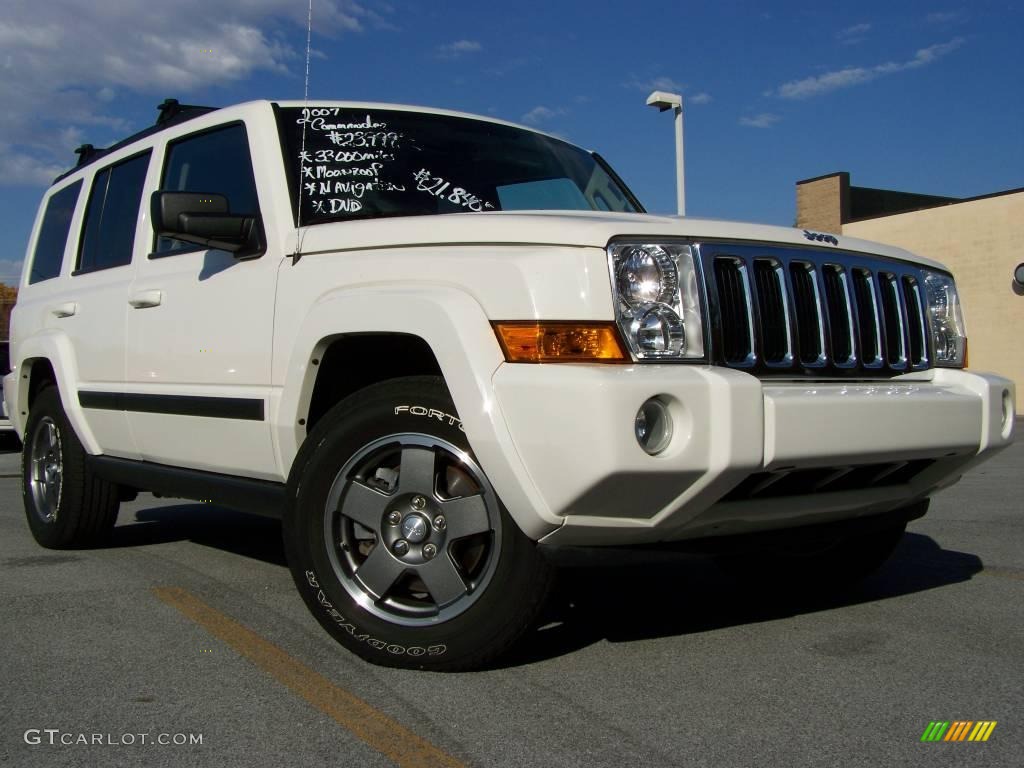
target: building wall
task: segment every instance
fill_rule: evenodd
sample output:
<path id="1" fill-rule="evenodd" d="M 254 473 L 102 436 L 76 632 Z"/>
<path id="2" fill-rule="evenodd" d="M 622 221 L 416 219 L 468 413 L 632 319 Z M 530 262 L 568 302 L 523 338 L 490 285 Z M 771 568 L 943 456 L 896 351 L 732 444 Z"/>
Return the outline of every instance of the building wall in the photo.
<path id="1" fill-rule="evenodd" d="M 844 210 L 844 198 L 849 185 L 849 173 L 842 172 L 800 182 L 796 186 L 797 204 L 796 228 L 840 234 L 842 230 L 842 221 Z"/>
<path id="2" fill-rule="evenodd" d="M 966 317 L 968 333 L 969 367 L 975 370 L 996 372 L 1016 381 L 1018 414 L 1024 414 L 1024 297 L 1013 289 L 1012 277 L 1015 266 L 1024 261 L 1024 191 L 843 224 L 840 231 L 844 234 L 895 245 L 945 264 L 954 273 Z"/>

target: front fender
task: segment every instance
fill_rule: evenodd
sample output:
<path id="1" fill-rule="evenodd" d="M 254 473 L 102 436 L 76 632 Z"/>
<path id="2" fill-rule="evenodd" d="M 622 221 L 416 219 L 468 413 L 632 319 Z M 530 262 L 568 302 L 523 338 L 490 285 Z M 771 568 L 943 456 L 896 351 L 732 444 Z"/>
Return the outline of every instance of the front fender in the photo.
<path id="1" fill-rule="evenodd" d="M 385 283 L 338 290 L 324 295 L 308 310 L 295 338 L 274 347 L 292 350 L 282 381 L 275 381 L 275 391 L 281 393 L 279 402 L 270 406 L 278 458 L 283 475 L 287 476 L 307 430 L 298 421 L 307 410 L 318 370 L 311 360 L 320 358 L 333 339 L 343 334 L 362 333 L 416 334 L 433 350 L 477 459 L 515 521 L 527 536 L 537 540 L 560 526 L 563 519 L 553 514 L 544 502 L 514 446 L 504 418 L 493 396 L 492 376 L 504 359 L 487 317 L 479 303 L 467 293 L 447 285 L 406 285 Z"/>

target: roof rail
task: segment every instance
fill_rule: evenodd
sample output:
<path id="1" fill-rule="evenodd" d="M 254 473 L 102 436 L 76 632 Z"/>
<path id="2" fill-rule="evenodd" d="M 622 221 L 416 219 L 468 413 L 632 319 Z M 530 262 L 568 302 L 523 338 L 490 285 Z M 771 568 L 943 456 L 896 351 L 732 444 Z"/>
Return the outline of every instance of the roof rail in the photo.
<path id="1" fill-rule="evenodd" d="M 155 125 L 162 126 L 181 116 L 183 116 L 178 120 L 174 122 L 180 122 L 214 110 L 215 108 L 196 105 L 181 104 L 177 99 L 169 98 L 163 101 L 157 108 L 159 112 Z"/>
<path id="2" fill-rule="evenodd" d="M 105 151 L 103 148 L 97 148 L 93 145 L 85 142 L 73 151 L 79 156 L 75 168 L 79 167 L 89 162 L 92 158 Z"/>
<path id="3" fill-rule="evenodd" d="M 97 148 L 90 144 L 84 144 L 75 150 L 78 159 L 74 167 L 63 173 L 54 180 L 54 184 L 64 178 L 74 171 L 104 156 L 133 142 L 158 132 L 170 126 L 190 120 L 218 109 L 214 107 L 182 104 L 175 99 L 169 99 L 164 100 L 158 107 L 158 117 L 154 124 L 106 148 Z"/>

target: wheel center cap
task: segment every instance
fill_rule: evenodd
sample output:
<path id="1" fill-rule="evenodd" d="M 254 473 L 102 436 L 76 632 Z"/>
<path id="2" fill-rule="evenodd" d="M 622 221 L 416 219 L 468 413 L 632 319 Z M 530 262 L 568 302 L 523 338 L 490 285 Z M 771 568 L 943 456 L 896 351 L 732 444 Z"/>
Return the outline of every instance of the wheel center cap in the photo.
<path id="1" fill-rule="evenodd" d="M 401 525 L 402 536 L 411 543 L 420 543 L 426 538 L 429 532 L 429 524 L 424 516 L 416 514 L 412 514 L 405 517 Z"/>

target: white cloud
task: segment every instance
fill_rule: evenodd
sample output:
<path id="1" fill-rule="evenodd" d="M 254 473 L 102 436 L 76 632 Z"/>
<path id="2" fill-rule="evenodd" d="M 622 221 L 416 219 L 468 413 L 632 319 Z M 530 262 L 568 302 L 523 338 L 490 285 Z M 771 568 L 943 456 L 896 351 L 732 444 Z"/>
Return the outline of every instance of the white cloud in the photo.
<path id="1" fill-rule="evenodd" d="M 467 53 L 476 53 L 482 51 L 482 46 L 478 41 L 461 39 L 454 42 L 438 46 L 437 51 L 438 58 L 449 59 L 453 59 L 458 58 Z"/>
<path id="2" fill-rule="evenodd" d="M 869 23 L 859 23 L 850 26 L 836 33 L 836 37 L 842 44 L 852 45 L 863 41 L 866 34 L 873 26 Z"/>
<path id="3" fill-rule="evenodd" d="M 47 186 L 61 173 L 67 169 L 67 165 L 61 165 L 54 161 L 40 157 L 38 152 L 30 153 L 16 150 L 8 144 L 0 144 L 0 179 L 4 185 L 19 186 Z"/>
<path id="4" fill-rule="evenodd" d="M 804 99 L 824 94 L 839 89 L 871 81 L 887 75 L 923 67 L 956 50 L 964 44 L 964 38 L 958 37 L 948 42 L 934 45 L 918 50 L 912 59 L 901 62 L 888 62 L 868 67 L 850 67 L 803 79 L 786 82 L 770 93 L 785 99 Z"/>
<path id="5" fill-rule="evenodd" d="M 684 101 L 688 104 L 697 105 L 706 104 L 711 101 L 711 95 L 705 92 L 697 92 L 691 96 L 686 93 L 687 89 L 685 85 L 667 76 L 661 76 L 648 79 L 632 78 L 624 84 L 625 87 L 639 90 L 649 93 L 656 91 L 662 91 L 686 95 Z"/>
<path id="6" fill-rule="evenodd" d="M 770 113 L 760 113 L 753 116 L 744 116 L 739 119 L 739 124 L 746 127 L 763 128 L 770 128 L 781 120 L 780 116 Z"/>
<path id="7" fill-rule="evenodd" d="M 285 43 L 279 33 L 282 28 L 306 27 L 308 5 L 292 0 L 233 0 L 229 13 L 224 6 L 204 0 L 177 0 L 173 3 L 153 3 L 148 0 L 86 3 L 81 0 L 5 0 L 0 27 L 0 130 L 0 184 L 40 184 L 52 182 L 54 169 L 71 165 L 68 141 L 82 139 L 84 127 L 92 127 L 87 136 L 97 145 L 120 138 L 132 127 L 109 113 L 125 90 L 186 99 L 191 90 L 238 81 L 260 70 L 282 72 L 301 60 L 301 54 Z M 334 36 L 384 24 L 382 17 L 354 0 L 319 0 L 314 7 L 314 28 L 319 35 Z"/>
<path id="8" fill-rule="evenodd" d="M 566 114 L 566 110 L 562 108 L 554 109 L 541 105 L 534 108 L 521 116 L 520 120 L 524 123 L 531 125 L 536 125 L 550 120 L 556 117 Z"/>
<path id="9" fill-rule="evenodd" d="M 927 23 L 939 25 L 959 23 L 965 21 L 968 17 L 965 11 L 959 10 L 957 11 L 928 13 L 925 18 Z"/>
<path id="10" fill-rule="evenodd" d="M 684 91 L 684 86 L 670 77 L 662 76 L 647 80 L 641 80 L 634 78 L 627 83 L 627 87 L 648 91 L 648 92 L 657 90 L 678 93 Z"/>
<path id="11" fill-rule="evenodd" d="M 8 285 L 16 285 L 20 279 L 23 261 L 21 260 L 0 259 L 0 283 L 4 283 Z"/>

